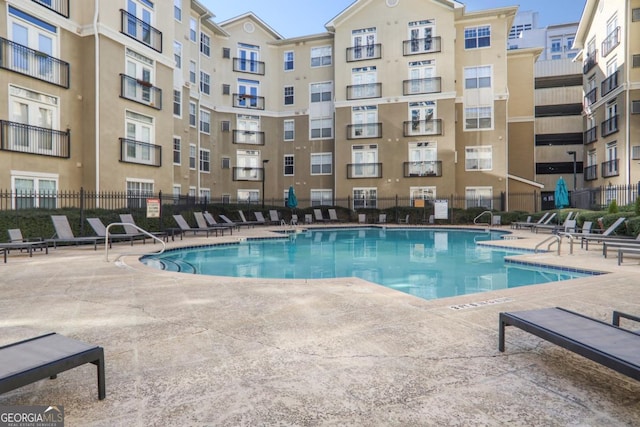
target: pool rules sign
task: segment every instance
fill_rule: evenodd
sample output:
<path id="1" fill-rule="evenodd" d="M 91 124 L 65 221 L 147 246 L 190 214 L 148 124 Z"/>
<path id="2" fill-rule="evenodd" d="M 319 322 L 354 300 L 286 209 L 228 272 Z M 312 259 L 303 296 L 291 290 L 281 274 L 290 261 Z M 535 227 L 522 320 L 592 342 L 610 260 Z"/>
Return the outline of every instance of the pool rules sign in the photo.
<path id="1" fill-rule="evenodd" d="M 154 198 L 148 198 L 147 200 L 146 198 L 147 206 L 147 218 L 159 218 L 160 216 L 160 199 Z"/>
<path id="2" fill-rule="evenodd" d="M 446 199 L 438 199 L 434 201 L 434 218 L 437 219 L 448 219 L 448 200 Z"/>

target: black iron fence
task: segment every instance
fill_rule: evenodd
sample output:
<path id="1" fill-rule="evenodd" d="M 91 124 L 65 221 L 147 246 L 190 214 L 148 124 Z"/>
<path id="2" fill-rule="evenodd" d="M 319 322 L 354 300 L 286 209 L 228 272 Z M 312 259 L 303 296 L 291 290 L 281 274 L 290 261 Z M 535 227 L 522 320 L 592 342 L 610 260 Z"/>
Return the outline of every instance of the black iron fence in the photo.
<path id="1" fill-rule="evenodd" d="M 640 183 L 629 185 L 611 185 L 573 191 L 571 196 L 572 202 L 572 207 L 583 209 L 597 210 L 606 209 L 614 199 L 618 206 L 627 206 L 635 203 L 637 197 L 640 190 Z"/>

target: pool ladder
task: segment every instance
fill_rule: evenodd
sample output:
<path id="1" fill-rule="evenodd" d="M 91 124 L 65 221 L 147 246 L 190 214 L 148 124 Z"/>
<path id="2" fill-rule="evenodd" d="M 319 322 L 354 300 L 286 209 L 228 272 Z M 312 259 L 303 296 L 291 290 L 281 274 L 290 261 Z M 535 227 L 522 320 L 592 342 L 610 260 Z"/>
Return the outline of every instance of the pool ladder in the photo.
<path id="1" fill-rule="evenodd" d="M 538 253 L 538 248 L 548 242 L 547 247 L 548 251 L 556 242 L 558 246 L 557 250 L 557 254 L 560 255 L 561 251 L 562 238 L 567 237 L 570 243 L 570 247 L 569 254 L 572 255 L 573 253 L 573 236 L 571 233 L 561 232 L 560 233 L 551 235 L 546 239 L 536 245 L 535 249 L 535 253 Z"/>
<path id="2" fill-rule="evenodd" d="M 161 254 L 165 251 L 166 247 L 165 242 L 154 235 L 134 224 L 128 223 L 123 223 L 117 222 L 115 223 L 111 223 L 106 227 L 105 240 L 105 260 L 109 263 L 109 239 L 110 227 L 118 225 L 126 225 L 131 226 L 135 228 L 142 233 L 159 242 L 162 244 L 162 248 L 159 252 L 147 253 L 122 253 L 113 261 L 118 261 L 122 256 L 133 255 L 138 255 L 142 256 L 147 255 L 157 255 Z"/>
<path id="3" fill-rule="evenodd" d="M 476 221 L 484 215 L 487 214 L 491 215 L 490 216 L 490 220 L 488 224 L 485 225 L 489 226 L 493 225 L 493 214 L 492 212 L 487 210 L 488 211 L 484 211 L 474 218 L 473 222 L 475 223 L 473 224 L 484 224 L 486 223 L 479 223 Z"/>

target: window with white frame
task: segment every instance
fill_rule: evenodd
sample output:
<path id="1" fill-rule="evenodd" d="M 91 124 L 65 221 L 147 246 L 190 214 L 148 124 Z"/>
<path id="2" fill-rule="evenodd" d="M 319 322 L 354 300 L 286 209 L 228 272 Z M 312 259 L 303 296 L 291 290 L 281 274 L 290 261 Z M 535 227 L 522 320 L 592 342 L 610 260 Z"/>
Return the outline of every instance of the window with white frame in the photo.
<path id="1" fill-rule="evenodd" d="M 492 146 L 476 146 L 474 147 L 465 147 L 465 171 L 481 171 L 492 170 Z"/>
<path id="2" fill-rule="evenodd" d="M 211 117 L 211 113 L 208 111 L 200 109 L 200 131 L 204 133 L 208 134 L 210 133 Z"/>
<path id="3" fill-rule="evenodd" d="M 260 82 L 256 80 L 244 79 L 238 79 L 237 87 L 239 96 L 238 101 L 238 106 L 255 108 L 258 107 L 258 96 L 260 92 Z"/>
<path id="4" fill-rule="evenodd" d="M 409 143 L 408 150 L 408 157 L 409 161 L 408 168 L 408 175 L 413 177 L 418 176 L 430 176 L 437 175 L 438 170 L 437 159 L 437 144 L 434 142 L 416 142 L 414 143 Z"/>
<path id="5" fill-rule="evenodd" d="M 437 117 L 436 104 L 434 101 L 421 101 L 417 102 L 409 102 L 409 117 L 411 124 L 410 131 L 409 133 L 413 135 L 426 135 L 439 133 L 439 129 L 436 120 L 433 120 Z"/>
<path id="6" fill-rule="evenodd" d="M 174 19 L 178 21 L 182 21 L 182 0 L 174 0 Z"/>
<path id="7" fill-rule="evenodd" d="M 480 106 L 478 107 L 465 107 L 465 130 L 488 129 L 492 129 L 493 127 L 492 106 Z"/>
<path id="8" fill-rule="evenodd" d="M 380 136 L 380 130 L 378 124 L 378 114 L 377 105 L 370 105 L 368 106 L 356 106 L 352 107 L 352 115 L 351 138 L 375 138 Z"/>
<path id="9" fill-rule="evenodd" d="M 413 21 L 408 23 L 409 37 L 411 41 L 410 46 L 410 53 L 429 52 L 432 48 L 432 38 L 435 26 L 435 20 L 431 19 L 425 19 L 427 20 Z"/>
<path id="10" fill-rule="evenodd" d="M 126 80 L 126 84 L 123 89 L 126 97 L 144 103 L 149 103 L 154 102 L 159 105 L 159 98 L 156 102 L 154 98 L 156 93 L 150 89 L 155 80 L 155 69 L 153 60 L 132 50 L 127 48 L 126 51 L 126 75 L 131 78 Z M 143 82 L 147 84 L 138 83 Z"/>
<path id="11" fill-rule="evenodd" d="M 126 110 L 125 115 L 125 121 L 127 142 L 123 160 L 129 162 L 147 164 L 157 164 L 156 154 L 156 150 L 152 150 L 155 134 L 154 121 L 153 117 Z"/>
<path id="12" fill-rule="evenodd" d="M 491 86 L 492 66 L 479 66 L 477 67 L 464 67 L 465 89 L 469 89 L 490 88 Z"/>
<path id="13" fill-rule="evenodd" d="M 175 68 L 180 69 L 182 68 L 182 44 L 176 41 L 174 41 L 174 56 Z"/>
<path id="14" fill-rule="evenodd" d="M 295 138 L 295 121 L 293 120 L 284 120 L 283 124 L 284 130 L 284 140 L 287 141 L 293 141 Z"/>
<path id="15" fill-rule="evenodd" d="M 294 103 L 294 86 L 285 86 L 284 89 L 284 105 L 293 105 Z"/>
<path id="16" fill-rule="evenodd" d="M 176 165 L 180 165 L 181 163 L 181 138 L 177 136 L 173 136 L 173 164 Z"/>
<path id="17" fill-rule="evenodd" d="M 228 157 L 222 157 L 221 160 L 221 169 L 230 169 L 230 163 L 231 159 Z"/>
<path id="18" fill-rule="evenodd" d="M 324 82 L 322 83 L 312 83 L 310 86 L 310 99 L 311 103 L 317 103 L 330 102 L 332 99 L 332 82 Z"/>
<path id="19" fill-rule="evenodd" d="M 284 71 L 290 71 L 294 70 L 294 52 L 292 51 L 287 51 L 285 52 L 284 53 Z"/>
<path id="20" fill-rule="evenodd" d="M 284 176 L 293 176 L 294 174 L 294 155 L 284 155 Z"/>
<path id="21" fill-rule="evenodd" d="M 148 197 L 153 195 L 154 189 L 154 183 L 152 180 L 136 179 L 126 179 L 126 189 L 128 200 L 128 207 L 133 208 L 131 207 L 141 208 L 145 206 L 146 200 Z"/>
<path id="22" fill-rule="evenodd" d="M 353 208 L 356 209 L 373 208 L 373 209 L 377 208 L 377 188 L 374 187 L 370 188 L 353 188 L 353 201 L 354 205 Z"/>
<path id="23" fill-rule="evenodd" d="M 260 176 L 259 174 L 260 152 L 256 150 L 237 150 L 236 152 L 237 178 L 244 180 L 258 180 Z"/>
<path id="24" fill-rule="evenodd" d="M 244 43 L 238 43 L 238 71 L 244 71 L 254 73 L 258 73 L 259 71 L 260 47 L 256 45 L 252 45 Z"/>
<path id="25" fill-rule="evenodd" d="M 376 27 L 367 28 L 352 30 L 352 36 L 353 58 L 358 59 L 374 58 L 378 56 L 375 48 L 377 32 Z"/>
<path id="26" fill-rule="evenodd" d="M 200 149 L 200 159 L 199 163 L 200 169 L 198 169 L 202 172 L 210 172 L 210 150 L 204 149 Z"/>
<path id="27" fill-rule="evenodd" d="M 248 144 L 258 144 L 263 141 L 259 139 L 260 137 L 260 116 L 252 115 L 238 114 L 236 118 L 236 128 L 241 135 L 242 141 Z"/>
<path id="28" fill-rule="evenodd" d="M 332 90 L 333 86 L 333 82 L 324 82 L 320 83 L 314 83 L 310 84 L 310 102 L 309 109 L 310 131 L 310 139 L 316 139 L 329 138 L 333 137 L 333 95 Z"/>
<path id="29" fill-rule="evenodd" d="M 417 186 L 415 187 L 410 187 L 409 192 L 410 202 L 413 207 L 415 200 L 421 200 L 434 202 L 436 198 L 436 186 Z"/>
<path id="30" fill-rule="evenodd" d="M 379 96 L 376 83 L 377 81 L 377 66 L 370 66 L 368 67 L 360 67 L 352 69 L 352 88 L 351 99 L 367 98 L 371 98 Z"/>
<path id="31" fill-rule="evenodd" d="M 408 94 L 416 94 L 440 92 L 440 83 L 438 79 L 436 79 L 436 63 L 434 59 L 428 59 L 430 60 L 413 61 L 409 62 L 408 65 L 409 77 Z"/>
<path id="32" fill-rule="evenodd" d="M 310 192 L 311 206 L 333 206 L 333 191 L 330 189 L 311 189 Z"/>
<path id="33" fill-rule="evenodd" d="M 486 25 L 482 26 L 470 27 L 465 28 L 464 32 L 465 42 L 465 49 L 472 49 L 477 48 L 490 47 L 491 43 L 491 29 L 490 25 Z"/>
<path id="34" fill-rule="evenodd" d="M 197 149 L 195 144 L 190 144 L 189 147 L 189 168 L 193 170 L 197 169 L 196 168 L 196 162 L 197 158 L 196 157 Z"/>
<path id="35" fill-rule="evenodd" d="M 201 71 L 200 74 L 200 91 L 208 95 L 210 94 L 210 76 L 208 73 Z"/>
<path id="36" fill-rule="evenodd" d="M 312 153 L 310 158 L 311 162 L 311 175 L 330 175 L 332 172 L 332 153 L 329 152 L 325 153 Z"/>
<path id="37" fill-rule="evenodd" d="M 379 175 L 378 154 L 378 147 L 375 143 L 371 145 L 356 145 L 352 146 L 352 165 L 353 163 L 352 174 L 353 177 L 376 177 Z"/>
<path id="38" fill-rule="evenodd" d="M 201 32 L 200 37 L 200 52 L 203 54 L 208 57 L 210 56 L 210 48 L 211 40 L 209 36 L 203 32 Z"/>
<path id="39" fill-rule="evenodd" d="M 332 63 L 332 46 L 322 46 L 318 47 L 311 48 L 311 67 L 315 67 L 330 66 Z"/>
<path id="40" fill-rule="evenodd" d="M 197 76 L 197 65 L 195 61 L 191 60 L 189 64 L 189 82 L 193 84 L 197 83 L 196 82 Z"/>
<path id="41" fill-rule="evenodd" d="M 243 189 L 241 190 L 237 190 L 237 199 L 238 203 L 248 203 L 246 204 L 257 203 L 260 199 L 260 190 L 251 190 Z"/>
<path id="42" fill-rule="evenodd" d="M 465 187 L 465 208 L 482 207 L 488 209 L 493 209 L 493 188 L 488 186 L 480 186 L 476 187 Z"/>
<path id="43" fill-rule="evenodd" d="M 174 116 L 181 117 L 181 104 L 182 94 L 181 90 L 174 90 L 173 92 L 174 96 L 173 101 L 173 112 Z"/>
<path id="44" fill-rule="evenodd" d="M 562 39 L 558 37 L 555 37 L 551 39 L 551 49 L 550 49 L 552 53 L 561 52 L 562 52 Z"/>
<path id="45" fill-rule="evenodd" d="M 197 28 L 198 26 L 197 21 L 195 18 L 191 17 L 189 23 L 189 38 L 194 44 L 197 40 Z"/>
<path id="46" fill-rule="evenodd" d="M 195 186 L 190 186 L 188 192 L 188 196 L 191 198 L 195 198 L 197 190 Z"/>
<path id="47" fill-rule="evenodd" d="M 181 185 L 179 184 L 173 184 L 172 189 L 172 194 L 174 202 L 174 203 L 178 203 L 179 199 L 180 201 L 181 189 Z"/>
<path id="48" fill-rule="evenodd" d="M 59 116 L 59 99 L 54 97 L 30 90 L 9 85 L 9 121 L 51 130 L 58 128 Z M 52 133 L 44 131 L 32 133 L 18 127 L 7 128 L 8 138 L 8 148 L 13 151 L 21 151 L 35 153 L 57 155 L 62 154 L 57 151 L 61 148 L 54 143 Z"/>
<path id="49" fill-rule="evenodd" d="M 200 191 L 200 196 L 201 200 L 211 201 L 211 193 L 210 189 L 206 188 L 201 188 Z"/>
<path id="50" fill-rule="evenodd" d="M 57 200 L 58 182 L 59 178 L 57 174 L 48 174 L 36 172 L 31 172 L 11 171 L 11 187 L 12 191 L 15 195 L 12 199 L 12 209 L 44 208 L 53 209 L 57 208 Z"/>
<path id="51" fill-rule="evenodd" d="M 196 127 L 197 119 L 197 107 L 195 102 L 189 102 L 189 125 L 192 127 Z"/>

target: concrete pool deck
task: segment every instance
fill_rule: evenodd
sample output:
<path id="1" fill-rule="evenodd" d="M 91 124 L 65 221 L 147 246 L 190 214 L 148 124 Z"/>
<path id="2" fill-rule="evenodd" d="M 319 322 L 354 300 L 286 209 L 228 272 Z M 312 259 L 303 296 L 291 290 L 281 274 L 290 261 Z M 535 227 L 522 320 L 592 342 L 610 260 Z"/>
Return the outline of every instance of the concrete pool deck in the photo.
<path id="1" fill-rule="evenodd" d="M 64 405 L 66 426 L 139 426 L 334 425 L 461 426 L 566 425 L 599 426 L 640 425 L 640 383 L 514 328 L 508 328 L 506 353 L 498 353 L 498 312 L 561 306 L 610 322 L 612 309 L 640 315 L 640 263 L 631 257 L 618 267 L 615 257 L 603 258 L 598 244 L 586 252 L 577 245 L 572 256 L 564 244 L 561 256 L 554 253 L 521 255 L 536 262 L 613 272 L 605 275 L 428 301 L 354 278 L 306 280 L 241 279 L 191 275 L 154 270 L 139 263 L 136 256 L 126 256 L 118 263 L 106 262 L 103 248 L 95 252 L 92 246 L 51 249 L 49 254 L 10 254 L 7 264 L 0 264 L 0 345 L 52 331 L 105 348 L 107 399 L 97 400 L 95 366 L 86 365 L 0 396 L 0 406 L 29 404 Z M 170 243 L 169 247 L 235 241 L 240 237 L 269 236 L 276 227 L 256 227 L 223 237 L 190 237 Z M 550 235 L 516 231 L 520 239 L 502 241 L 498 244 L 532 248 Z M 127 243 L 115 245 L 111 255 L 132 249 Z M 141 252 L 157 247 L 137 243 L 133 250 Z"/>

